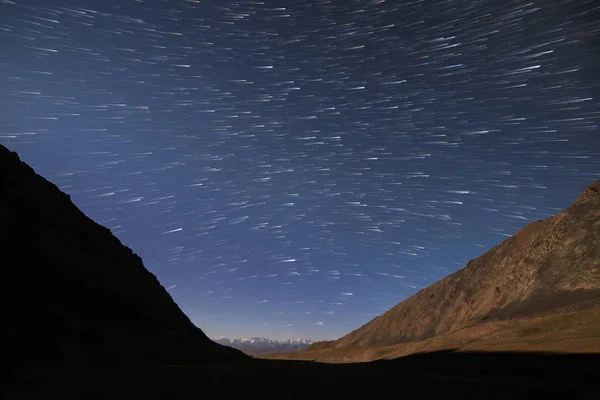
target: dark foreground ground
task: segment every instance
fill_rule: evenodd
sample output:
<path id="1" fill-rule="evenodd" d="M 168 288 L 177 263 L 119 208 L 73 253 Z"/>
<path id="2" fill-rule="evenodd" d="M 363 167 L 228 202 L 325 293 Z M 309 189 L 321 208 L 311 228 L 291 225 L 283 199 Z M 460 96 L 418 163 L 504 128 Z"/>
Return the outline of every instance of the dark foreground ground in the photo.
<path id="1" fill-rule="evenodd" d="M 459 353 L 448 351 L 414 355 L 400 359 L 359 364 L 325 364 L 301 361 L 259 360 L 238 364 L 142 366 L 64 367 L 32 367 L 14 372 L 3 392 L 3 399 L 81 398 L 90 399 L 279 399 L 380 398 L 417 399 L 423 398 L 524 399 L 598 399 L 600 394 L 600 355 L 563 355 L 514 353 Z"/>

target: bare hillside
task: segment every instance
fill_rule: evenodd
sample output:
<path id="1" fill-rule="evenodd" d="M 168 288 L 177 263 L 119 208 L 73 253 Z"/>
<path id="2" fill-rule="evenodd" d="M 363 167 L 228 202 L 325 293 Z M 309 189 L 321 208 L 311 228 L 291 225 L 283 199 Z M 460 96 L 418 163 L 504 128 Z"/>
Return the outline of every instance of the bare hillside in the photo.
<path id="1" fill-rule="evenodd" d="M 517 233 L 478 258 L 468 263 L 466 267 L 424 289 L 358 329 L 335 341 L 316 343 L 312 349 L 357 347 L 370 348 L 422 340 L 463 328 L 473 323 L 504 317 L 523 317 L 600 299 L 600 180 L 588 187 L 578 199 L 564 211 L 548 219 L 529 224 Z"/>

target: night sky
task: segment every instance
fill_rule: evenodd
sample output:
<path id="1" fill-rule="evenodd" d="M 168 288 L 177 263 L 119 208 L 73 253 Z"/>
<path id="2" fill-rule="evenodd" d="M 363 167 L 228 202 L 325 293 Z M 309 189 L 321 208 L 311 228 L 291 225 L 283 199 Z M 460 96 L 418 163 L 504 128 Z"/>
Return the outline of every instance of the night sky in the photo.
<path id="1" fill-rule="evenodd" d="M 600 7 L 594 0 L 368 1 L 349 0 L 239 1 L 215 0 L 0 0 L 0 142 L 13 150 L 40 173 L 71 195 L 75 204 L 137 252 L 189 317 L 210 336 L 259 336 L 321 339 L 340 337 L 418 291 L 453 272 L 532 221 L 549 217 L 569 205 L 600 173 Z"/>

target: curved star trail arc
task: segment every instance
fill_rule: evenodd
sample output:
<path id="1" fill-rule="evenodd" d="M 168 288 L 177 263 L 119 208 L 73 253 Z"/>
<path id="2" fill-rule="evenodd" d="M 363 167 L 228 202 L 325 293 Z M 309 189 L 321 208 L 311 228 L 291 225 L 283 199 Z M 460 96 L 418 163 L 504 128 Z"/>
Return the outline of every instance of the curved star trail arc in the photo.
<path id="1" fill-rule="evenodd" d="M 338 337 L 458 268 L 531 221 L 544 218 L 567 206 L 600 172 L 599 99 L 599 63 L 600 11 L 591 1 L 336 1 L 218 1 L 70 0 L 51 2 L 36 0 L 0 0 L 0 140 L 69 194 L 83 211 L 104 225 L 135 250 L 192 320 L 213 336 L 301 336 L 317 339 Z"/>

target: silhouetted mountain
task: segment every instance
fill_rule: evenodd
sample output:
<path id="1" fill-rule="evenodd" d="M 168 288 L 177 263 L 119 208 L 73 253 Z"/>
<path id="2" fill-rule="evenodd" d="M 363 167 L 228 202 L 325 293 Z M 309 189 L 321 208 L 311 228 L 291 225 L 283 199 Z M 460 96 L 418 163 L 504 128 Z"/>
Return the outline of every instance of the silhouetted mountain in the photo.
<path id="1" fill-rule="evenodd" d="M 243 337 L 231 339 L 224 337 L 219 337 L 213 340 L 220 344 L 240 350 L 251 355 L 261 355 L 279 352 L 285 352 L 303 350 L 308 348 L 313 342 L 312 340 L 300 339 L 275 340 L 263 337 Z"/>
<path id="2" fill-rule="evenodd" d="M 571 310 L 600 301 L 600 180 L 589 186 L 581 196 L 566 210 L 546 220 L 530 223 L 517 233 L 478 258 L 469 262 L 466 267 L 424 289 L 358 329 L 335 341 L 315 343 L 310 350 L 338 348 L 372 348 L 422 340 L 464 328 L 480 322 L 503 318 L 515 318 L 560 311 L 565 308 Z"/>
<path id="3" fill-rule="evenodd" d="M 170 363 L 249 359 L 239 351 L 214 343 L 188 319 L 153 275 L 145 269 L 140 258 L 124 245 L 106 228 L 92 221 L 73 204 L 68 196 L 19 159 L 18 155 L 0 145 L 0 243 L 3 280 L 3 327 L 2 358 L 10 367 L 38 363 L 85 362 L 151 362 Z"/>

